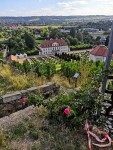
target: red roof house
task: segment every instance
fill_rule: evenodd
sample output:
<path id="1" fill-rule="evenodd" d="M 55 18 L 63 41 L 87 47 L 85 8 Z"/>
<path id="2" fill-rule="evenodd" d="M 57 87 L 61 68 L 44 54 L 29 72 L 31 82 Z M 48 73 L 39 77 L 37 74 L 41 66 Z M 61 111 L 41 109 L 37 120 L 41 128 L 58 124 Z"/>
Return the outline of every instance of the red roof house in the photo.
<path id="1" fill-rule="evenodd" d="M 52 54 L 56 53 L 69 52 L 70 50 L 67 43 L 66 43 L 64 39 L 51 39 L 49 40 L 44 40 L 42 44 L 40 46 L 40 50 L 39 55 Z"/>
<path id="2" fill-rule="evenodd" d="M 67 46 L 67 44 L 64 39 L 52 39 L 48 40 L 44 40 L 42 44 L 41 45 L 42 48 L 49 47 L 55 46 L 54 45 L 54 43 L 56 43 L 60 46 Z"/>
<path id="3" fill-rule="evenodd" d="M 11 55 L 8 57 L 8 61 L 10 62 L 14 61 L 18 61 L 18 60 L 17 56 Z"/>
<path id="4" fill-rule="evenodd" d="M 106 61 L 106 59 L 108 48 L 104 45 L 101 45 L 94 47 L 90 53 L 89 58 L 89 60 L 93 60 L 95 63 L 96 60 L 100 60 L 101 62 Z M 112 58 L 113 60 L 113 56 L 112 54 Z"/>

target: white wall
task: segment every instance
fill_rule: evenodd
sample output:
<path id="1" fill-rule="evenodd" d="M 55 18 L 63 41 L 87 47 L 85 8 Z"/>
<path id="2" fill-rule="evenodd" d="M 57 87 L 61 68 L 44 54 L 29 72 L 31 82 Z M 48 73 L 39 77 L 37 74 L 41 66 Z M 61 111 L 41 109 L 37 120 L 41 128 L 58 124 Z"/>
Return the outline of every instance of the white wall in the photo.
<path id="1" fill-rule="evenodd" d="M 68 46 L 57 46 L 55 47 L 51 47 L 41 48 L 40 46 L 40 50 L 43 52 L 39 52 L 39 55 L 51 54 L 58 52 L 56 53 L 69 52 L 70 50 Z M 57 52 L 55 52 L 55 51 L 56 51 Z"/>
<path id="2" fill-rule="evenodd" d="M 95 56 L 91 54 L 89 56 L 89 60 L 93 60 L 95 63 L 96 60 L 100 60 L 101 62 L 105 62 L 106 61 L 106 57 L 100 56 Z"/>

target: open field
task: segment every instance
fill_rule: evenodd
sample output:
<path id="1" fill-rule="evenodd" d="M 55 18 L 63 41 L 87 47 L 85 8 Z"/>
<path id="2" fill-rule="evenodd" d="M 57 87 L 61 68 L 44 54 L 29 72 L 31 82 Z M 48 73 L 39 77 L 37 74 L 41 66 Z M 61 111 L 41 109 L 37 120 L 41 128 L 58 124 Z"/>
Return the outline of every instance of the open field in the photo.
<path id="1" fill-rule="evenodd" d="M 54 28 L 58 28 L 62 26 L 57 25 L 59 26 L 55 25 L 51 25 L 49 26 L 24 26 L 32 29 L 38 29 L 51 27 Z"/>
<path id="2" fill-rule="evenodd" d="M 104 31 L 99 31 L 101 32 L 90 32 L 90 35 L 97 37 L 99 36 L 102 37 L 102 36 L 106 37 L 108 35 L 104 35 Z"/>

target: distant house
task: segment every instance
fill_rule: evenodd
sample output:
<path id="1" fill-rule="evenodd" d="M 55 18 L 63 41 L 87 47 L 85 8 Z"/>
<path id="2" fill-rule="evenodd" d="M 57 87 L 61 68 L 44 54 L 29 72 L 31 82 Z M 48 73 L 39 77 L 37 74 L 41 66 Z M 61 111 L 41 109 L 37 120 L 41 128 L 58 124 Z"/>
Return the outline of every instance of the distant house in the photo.
<path id="1" fill-rule="evenodd" d="M 91 28 L 83 28 L 83 31 L 94 32 L 99 32 L 99 29 Z"/>
<path id="2" fill-rule="evenodd" d="M 27 54 L 25 53 L 23 54 L 16 54 L 16 55 L 18 59 L 25 58 L 27 57 Z"/>
<path id="3" fill-rule="evenodd" d="M 101 45 L 105 45 L 106 39 L 105 37 L 101 37 L 100 40 Z"/>
<path id="4" fill-rule="evenodd" d="M 17 56 L 11 55 L 10 55 L 7 60 L 7 61 L 11 63 L 13 61 L 18 61 L 18 60 Z"/>
<path id="5" fill-rule="evenodd" d="M 89 60 L 93 60 L 95 62 L 97 60 L 102 61 L 100 62 L 105 62 L 106 60 L 107 53 L 108 49 L 105 45 L 98 45 L 100 46 L 96 46 L 95 49 L 94 47 L 90 53 L 89 58 Z M 112 60 L 113 58 L 113 53 L 112 55 Z"/>
<path id="6" fill-rule="evenodd" d="M 35 37 L 36 39 L 41 37 L 39 32 L 35 32 Z"/>
<path id="7" fill-rule="evenodd" d="M 65 52 L 65 53 L 70 51 L 70 50 L 67 43 L 66 43 L 64 39 L 49 39 L 51 40 L 47 40 L 43 41 L 43 42 L 40 46 L 39 56 L 40 55 L 45 55 L 59 53 Z"/>
<path id="8" fill-rule="evenodd" d="M 69 29 L 65 30 L 67 29 L 60 29 L 60 32 L 65 33 L 70 33 L 70 30 Z"/>

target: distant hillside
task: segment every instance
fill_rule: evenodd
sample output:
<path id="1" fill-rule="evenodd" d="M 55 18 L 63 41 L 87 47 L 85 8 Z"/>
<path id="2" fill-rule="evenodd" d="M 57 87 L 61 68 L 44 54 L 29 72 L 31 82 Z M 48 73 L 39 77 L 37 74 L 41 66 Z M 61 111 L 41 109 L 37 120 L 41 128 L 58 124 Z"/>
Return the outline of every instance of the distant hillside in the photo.
<path id="1" fill-rule="evenodd" d="M 26 24 L 24 25 L 33 24 L 39 25 L 52 24 L 57 24 L 61 23 L 59 24 L 74 22 L 90 22 L 88 21 L 93 22 L 102 21 L 113 20 L 113 16 L 109 16 L 97 15 L 91 15 L 89 16 L 36 16 L 20 17 L 0 17 L 0 24 L 8 23 L 12 24 L 11 23 L 13 24 L 14 23 Z"/>

